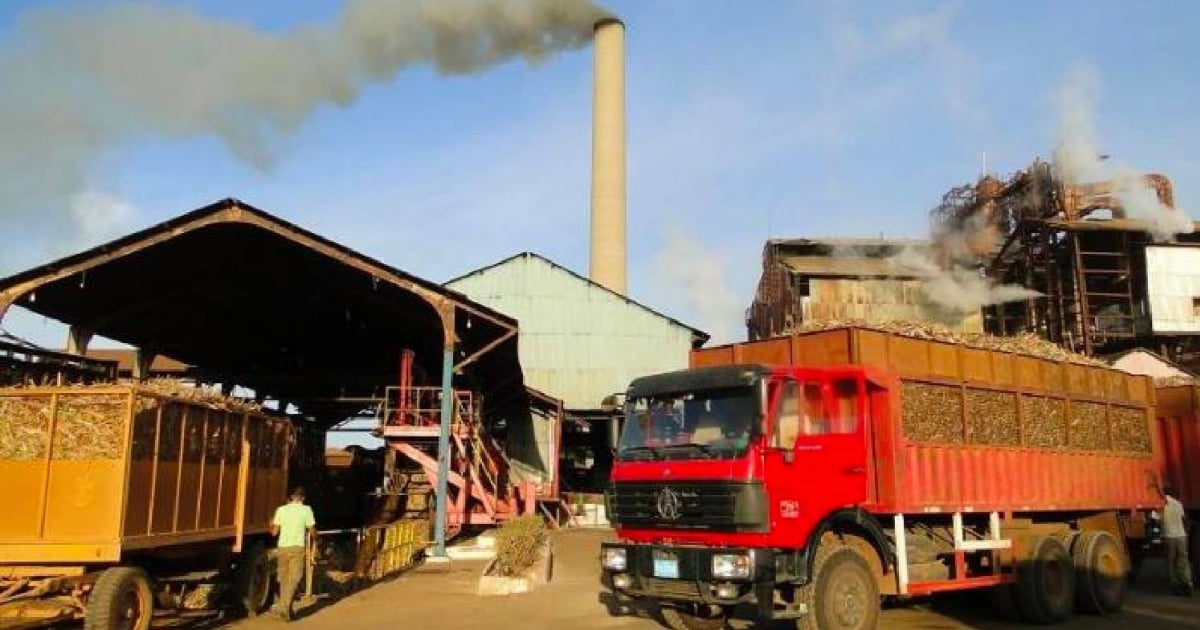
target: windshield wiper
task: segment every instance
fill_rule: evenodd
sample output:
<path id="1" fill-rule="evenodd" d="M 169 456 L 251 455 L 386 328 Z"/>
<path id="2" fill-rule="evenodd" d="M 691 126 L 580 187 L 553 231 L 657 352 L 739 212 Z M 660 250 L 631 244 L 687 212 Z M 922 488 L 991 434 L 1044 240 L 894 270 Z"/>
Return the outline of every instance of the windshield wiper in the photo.
<path id="1" fill-rule="evenodd" d="M 716 451 L 710 445 L 693 442 L 687 442 L 689 443 L 673 444 L 662 447 L 665 449 L 686 448 L 699 451 L 704 455 L 708 457 L 716 457 Z"/>
<path id="2" fill-rule="evenodd" d="M 647 446 L 634 446 L 620 449 L 618 454 L 623 458 L 628 454 L 637 453 L 648 453 L 652 459 L 659 460 L 663 458 L 662 454 L 655 447 Z"/>

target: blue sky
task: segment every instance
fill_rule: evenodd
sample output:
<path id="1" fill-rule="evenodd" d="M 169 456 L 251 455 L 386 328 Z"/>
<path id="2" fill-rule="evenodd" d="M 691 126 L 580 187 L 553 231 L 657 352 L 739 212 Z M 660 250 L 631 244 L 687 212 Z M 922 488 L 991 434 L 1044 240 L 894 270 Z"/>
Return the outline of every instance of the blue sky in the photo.
<path id="1" fill-rule="evenodd" d="M 1172 177 L 1179 207 L 1200 208 L 1200 120 L 1196 117 L 1199 2 L 1052 2 L 746 2 L 625 0 L 606 3 L 627 22 L 630 296 L 728 340 L 743 334 L 739 321 L 754 292 L 764 239 L 771 237 L 868 236 L 920 237 L 927 231 L 927 212 L 948 188 L 977 178 L 986 152 L 989 170 L 1006 173 L 1052 151 L 1057 127 L 1055 94 L 1076 68 L 1090 68 L 1096 79 L 1094 122 L 1102 149 L 1125 162 Z M 223 198 L 234 196 L 415 274 L 441 281 L 523 250 L 533 250 L 586 274 L 590 143 L 590 50 L 561 54 L 536 68 L 516 61 L 474 76 L 446 78 L 420 67 L 364 91 L 350 107 L 323 106 L 294 133 L 277 143 L 273 165 L 265 170 L 239 162 L 215 136 L 172 139 L 141 136 L 108 148 L 89 169 L 88 185 L 107 212 L 55 232 L 21 212 L 0 212 L 10 244 L 0 258 L 4 275 Z M 340 3 L 327 0 L 194 1 L 180 3 L 212 18 L 277 32 L 326 23 L 337 15 Z M 44 343 L 61 344 L 61 331 L 16 313 L 5 319 L 6 328 Z M 22 0 L 0 4 L 0 51 L 13 39 L 19 15 L 49 3 Z"/>

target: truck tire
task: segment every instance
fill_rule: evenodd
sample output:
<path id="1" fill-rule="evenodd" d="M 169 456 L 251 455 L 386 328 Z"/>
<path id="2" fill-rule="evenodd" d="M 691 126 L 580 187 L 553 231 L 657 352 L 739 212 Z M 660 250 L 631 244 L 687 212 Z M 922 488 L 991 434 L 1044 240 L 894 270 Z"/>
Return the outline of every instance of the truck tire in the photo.
<path id="1" fill-rule="evenodd" d="M 84 622 L 84 630 L 149 630 L 153 614 L 153 597 L 148 578 L 143 570 L 133 567 L 114 567 L 104 571 L 93 585 L 87 600 Z"/>
<path id="2" fill-rule="evenodd" d="M 1051 536 L 1033 537 L 1029 556 L 1018 565 L 1018 578 L 1015 589 L 1017 607 L 1024 619 L 1036 624 L 1052 624 L 1061 622 L 1069 616 L 1075 604 L 1075 572 L 1071 556 L 1061 540 Z"/>
<path id="3" fill-rule="evenodd" d="M 729 611 L 723 608 L 716 608 L 716 610 L 704 610 L 708 608 L 715 608 L 703 605 L 680 604 L 681 608 L 665 605 L 660 607 L 660 612 L 666 625 L 673 630 L 720 630 L 725 627 L 729 617 Z"/>
<path id="4" fill-rule="evenodd" d="M 273 563 L 267 548 L 263 543 L 252 543 L 242 554 L 238 562 L 235 580 L 235 592 L 241 607 L 249 617 L 254 617 L 264 610 L 269 602 L 274 573 Z"/>
<path id="5" fill-rule="evenodd" d="M 1076 576 L 1076 595 L 1078 610 L 1091 614 L 1105 614 L 1119 612 L 1125 599 L 1127 586 L 1126 575 L 1128 570 L 1124 552 L 1114 537 L 1106 531 L 1087 531 L 1079 535 L 1072 549 L 1072 555 Z"/>
<path id="6" fill-rule="evenodd" d="M 799 630 L 873 630 L 877 628 L 880 611 L 880 599 L 879 588 L 869 563 L 860 551 L 853 547 L 834 544 L 819 546 L 812 570 L 812 580 L 801 592 L 800 601 L 808 606 L 808 614 L 801 618 L 797 625 Z"/>

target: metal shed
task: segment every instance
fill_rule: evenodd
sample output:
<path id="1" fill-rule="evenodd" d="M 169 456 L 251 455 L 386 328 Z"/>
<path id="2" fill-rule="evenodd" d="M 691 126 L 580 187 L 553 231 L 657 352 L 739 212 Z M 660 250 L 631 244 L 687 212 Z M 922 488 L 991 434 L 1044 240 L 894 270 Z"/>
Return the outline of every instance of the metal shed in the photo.
<path id="1" fill-rule="evenodd" d="M 520 321 L 519 346 L 526 383 L 562 400 L 567 409 L 599 409 L 607 396 L 624 391 L 632 379 L 647 374 L 686 368 L 690 350 L 706 343 L 709 335 L 604 287 L 536 253 L 524 252 L 446 282 L 447 286 Z"/>
<path id="2" fill-rule="evenodd" d="M 604 287 L 536 253 L 524 252 L 447 282 L 447 286 L 520 321 L 519 346 L 525 383 L 561 400 L 570 422 L 564 424 L 558 466 L 564 489 L 575 491 L 599 491 L 611 467 L 611 450 L 619 428 L 614 395 L 622 393 L 635 377 L 686 368 L 690 351 L 708 341 L 707 334 Z M 547 452 L 551 437 L 532 423 L 540 452 Z"/>
<path id="3" fill-rule="evenodd" d="M 417 373 L 447 393 L 453 385 L 470 386 L 488 397 L 491 413 L 517 417 L 529 402 L 517 355 L 517 321 L 443 286 L 416 277 L 326 239 L 235 199 L 225 199 L 117 240 L 0 280 L 0 317 L 13 303 L 70 325 L 69 352 L 83 354 L 92 335 L 101 335 L 139 348 L 138 373 L 147 373 L 154 355 L 164 354 L 194 367 L 198 380 L 247 387 L 262 395 L 296 406 L 322 430 L 362 411 L 363 400 L 398 382 L 402 350 L 415 350 Z M 451 418 L 450 395 L 443 395 L 443 418 Z M 447 453 L 448 430 L 443 425 L 440 453 Z"/>

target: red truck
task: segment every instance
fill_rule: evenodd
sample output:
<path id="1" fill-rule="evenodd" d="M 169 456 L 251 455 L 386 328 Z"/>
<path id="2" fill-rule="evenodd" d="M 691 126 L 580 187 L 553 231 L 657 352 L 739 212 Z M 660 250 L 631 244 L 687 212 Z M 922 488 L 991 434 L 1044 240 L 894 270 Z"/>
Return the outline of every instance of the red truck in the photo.
<path id="1" fill-rule="evenodd" d="M 656 604 L 670 627 L 692 630 L 720 629 L 736 606 L 751 607 L 762 620 L 793 619 L 799 628 L 859 630 L 877 627 L 881 596 L 903 597 L 988 587 L 999 605 L 1029 621 L 1054 624 L 1076 610 L 1101 614 L 1121 609 L 1131 554 L 1144 548 L 1151 511 L 1161 508 L 1151 379 L 1108 369 L 913 338 L 863 328 L 843 328 L 694 351 L 689 370 L 637 378 L 627 390 L 626 417 L 606 501 L 620 541 L 601 546 L 602 578 L 610 600 Z"/>
<path id="2" fill-rule="evenodd" d="M 1158 388 L 1156 392 L 1156 412 L 1158 416 L 1156 453 L 1164 481 L 1172 483 L 1194 527 L 1189 543 L 1189 555 L 1194 579 L 1200 577 L 1200 385 L 1183 385 Z"/>

